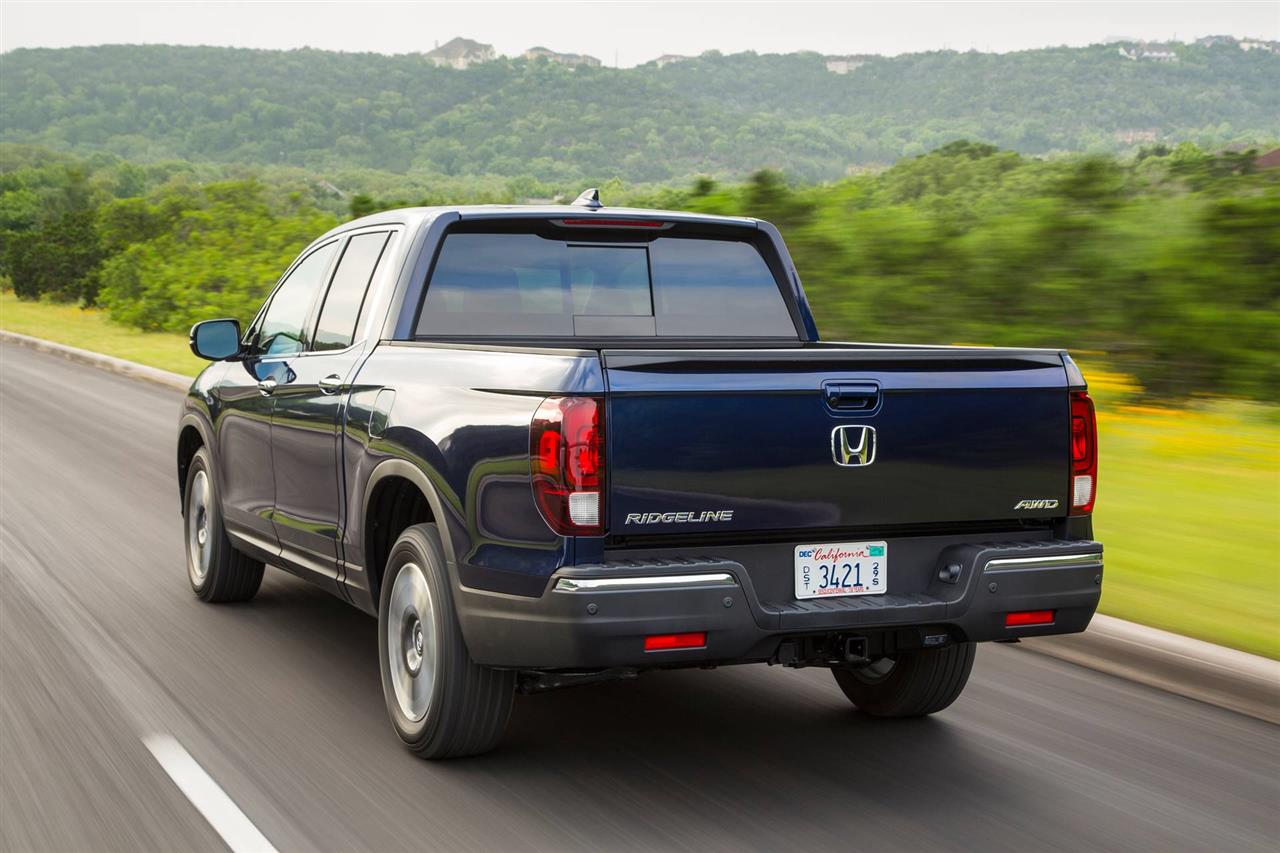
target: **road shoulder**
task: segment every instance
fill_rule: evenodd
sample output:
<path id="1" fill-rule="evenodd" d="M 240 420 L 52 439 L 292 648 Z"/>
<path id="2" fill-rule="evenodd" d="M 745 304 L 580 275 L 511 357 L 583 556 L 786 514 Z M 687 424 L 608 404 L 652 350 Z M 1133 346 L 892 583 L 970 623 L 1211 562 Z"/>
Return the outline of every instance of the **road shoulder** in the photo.
<path id="1" fill-rule="evenodd" d="M 0 329 L 0 341 L 13 343 L 117 374 L 184 391 L 190 387 L 192 378 L 174 372 L 163 370 L 123 359 L 7 330 Z"/>
<path id="2" fill-rule="evenodd" d="M 1280 724 L 1280 662 L 1266 658 L 1104 615 L 1097 614 L 1085 633 L 1025 640 L 1019 647 L 1230 710 L 1275 724 Z"/>

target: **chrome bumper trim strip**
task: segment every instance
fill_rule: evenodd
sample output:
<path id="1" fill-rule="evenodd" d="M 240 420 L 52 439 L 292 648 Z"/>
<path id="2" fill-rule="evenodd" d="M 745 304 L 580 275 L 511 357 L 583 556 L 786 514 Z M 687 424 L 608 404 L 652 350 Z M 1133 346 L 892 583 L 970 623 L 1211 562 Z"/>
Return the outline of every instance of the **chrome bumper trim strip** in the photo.
<path id="1" fill-rule="evenodd" d="M 730 573 L 704 573 L 702 574 L 596 578 L 559 578 L 553 589 L 558 592 L 570 592 L 627 589 L 648 589 L 700 585 L 720 585 L 737 586 L 736 580 Z"/>
<path id="2" fill-rule="evenodd" d="M 1101 564 L 1103 555 L 1100 551 L 1085 554 L 1015 558 L 999 558 L 990 560 L 985 564 L 984 571 L 1007 571 L 1027 568 L 1046 567 L 1068 567 L 1084 565 Z"/>

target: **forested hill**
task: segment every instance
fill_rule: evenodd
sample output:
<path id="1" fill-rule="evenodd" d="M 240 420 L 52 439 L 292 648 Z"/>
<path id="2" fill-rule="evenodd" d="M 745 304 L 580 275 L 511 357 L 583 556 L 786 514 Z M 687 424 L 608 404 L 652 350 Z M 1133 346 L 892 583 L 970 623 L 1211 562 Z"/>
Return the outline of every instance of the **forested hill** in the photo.
<path id="1" fill-rule="evenodd" d="M 943 52 L 871 59 L 844 75 L 831 72 L 819 54 L 705 56 L 660 67 L 652 64 L 632 69 L 590 68 L 501 59 L 462 70 L 434 67 L 423 56 L 160 46 L 116 46 L 12 51 L 0 57 L 0 141 L 33 143 L 80 152 L 108 151 L 138 162 L 172 159 L 329 167 L 340 165 L 447 175 L 497 174 L 553 181 L 616 177 L 631 181 L 664 181 L 696 174 L 738 178 L 761 166 L 780 167 L 796 179 L 830 179 L 862 164 L 888 163 L 964 136 L 1033 155 L 1061 151 L 1120 151 L 1151 142 L 1190 140 L 1209 147 L 1233 143 L 1263 143 L 1280 138 L 1280 55 L 1228 46 L 1177 46 L 1178 62 L 1126 59 L 1115 46 L 1046 49 L 999 55 Z"/>

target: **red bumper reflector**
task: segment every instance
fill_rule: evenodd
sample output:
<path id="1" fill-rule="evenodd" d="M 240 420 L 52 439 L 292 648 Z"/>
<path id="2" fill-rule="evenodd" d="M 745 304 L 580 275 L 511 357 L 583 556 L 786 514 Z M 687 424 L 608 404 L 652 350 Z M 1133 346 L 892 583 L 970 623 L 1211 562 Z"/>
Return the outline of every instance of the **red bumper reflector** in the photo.
<path id="1" fill-rule="evenodd" d="M 1007 613 L 1005 619 L 1005 628 L 1042 625 L 1048 625 L 1054 622 L 1055 610 L 1039 610 L 1037 611 L 1020 611 Z"/>
<path id="2" fill-rule="evenodd" d="M 699 648 L 706 646 L 706 632 L 691 632 L 675 634 L 652 635 L 645 637 L 644 648 L 645 652 L 656 651 Z"/>

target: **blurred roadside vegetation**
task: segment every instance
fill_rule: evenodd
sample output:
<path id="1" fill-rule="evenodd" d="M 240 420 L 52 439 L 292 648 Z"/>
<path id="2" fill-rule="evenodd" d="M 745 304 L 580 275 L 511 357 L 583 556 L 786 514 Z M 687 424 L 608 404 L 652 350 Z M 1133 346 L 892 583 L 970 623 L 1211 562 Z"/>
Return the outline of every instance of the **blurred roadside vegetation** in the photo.
<path id="1" fill-rule="evenodd" d="M 789 187 L 777 173 L 759 173 L 745 186 L 663 190 L 648 199 L 654 206 L 756 216 L 775 222 L 786 237 L 824 338 L 910 342 L 959 342 L 1019 346 L 1060 346 L 1102 353 L 1114 367 L 1137 377 L 1148 394 L 1163 398 L 1211 394 L 1276 401 L 1280 392 L 1280 169 L 1255 172 L 1251 154 L 1208 154 L 1190 145 L 1153 149 L 1130 161 L 1092 155 L 1043 162 L 969 142 L 956 142 L 878 173 L 815 187 Z"/>
<path id="2" fill-rule="evenodd" d="M 1208 153 L 1190 145 L 1151 148 L 1130 159 L 1084 155 L 1042 160 L 962 141 L 887 168 L 820 185 L 792 185 L 778 172 L 760 171 L 743 184 L 721 185 L 705 178 L 685 187 L 601 182 L 605 202 L 756 216 L 776 222 L 788 241 L 825 338 L 1072 347 L 1099 402 L 1102 455 L 1097 532 L 1109 548 L 1103 612 L 1280 659 L 1280 233 L 1280 169 L 1257 171 L 1252 153 Z M 184 346 L 189 324 L 215 315 L 249 319 L 287 263 L 314 237 L 348 217 L 406 204 L 572 198 L 581 187 L 485 177 L 423 181 L 364 169 L 318 176 L 296 168 L 249 168 L 175 162 L 139 165 L 101 154 L 85 159 L 24 146 L 0 145 L 0 288 L 0 326 L 190 374 L 199 368 Z"/>
<path id="3" fill-rule="evenodd" d="M 1114 372 L 1095 356 L 1080 360 L 1098 409 L 1100 457 L 1098 502 L 1094 517 L 1095 535 L 1106 547 L 1106 577 L 1100 610 L 1107 614 L 1280 660 L 1280 406 L 1237 399 L 1195 399 L 1176 405 L 1152 401 L 1132 377 Z"/>
<path id="4" fill-rule="evenodd" d="M 957 142 L 886 169 L 819 185 L 791 186 L 778 172 L 760 171 L 744 184 L 721 186 L 706 178 L 682 187 L 627 186 L 615 180 L 601 186 L 605 202 L 756 216 L 778 224 L 789 244 L 825 339 L 1057 346 L 1104 354 L 1110 366 L 1136 377 L 1150 397 L 1169 400 L 1212 394 L 1280 402 L 1280 169 L 1256 170 L 1252 152 L 1209 154 L 1189 144 L 1153 148 L 1128 161 L 1100 155 L 1040 160 L 970 142 Z M 363 191 L 344 195 L 331 183 L 299 170 L 252 171 L 173 163 L 142 166 L 100 155 L 85 161 L 31 147 L 0 145 L 0 270 L 19 297 L 103 306 L 113 320 L 147 331 L 185 331 L 194 321 L 216 315 L 250 319 L 274 280 L 307 242 L 345 218 L 403 204 L 524 201 L 533 194 L 564 195 L 573 190 L 517 180 L 460 179 L 430 189 L 407 181 L 398 192 L 377 172 L 346 175 Z"/>

